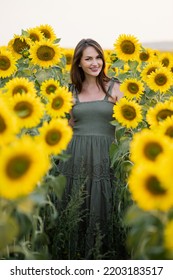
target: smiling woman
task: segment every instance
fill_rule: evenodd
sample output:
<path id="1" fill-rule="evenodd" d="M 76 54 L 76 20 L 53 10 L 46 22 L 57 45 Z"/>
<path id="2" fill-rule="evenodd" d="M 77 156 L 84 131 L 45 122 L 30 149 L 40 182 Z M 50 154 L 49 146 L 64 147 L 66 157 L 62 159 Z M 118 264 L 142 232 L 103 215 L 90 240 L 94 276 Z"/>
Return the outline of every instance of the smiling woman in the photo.
<path id="1" fill-rule="evenodd" d="M 115 193 L 114 180 L 116 180 L 110 166 L 109 148 L 114 139 L 115 131 L 114 127 L 109 123 L 112 119 L 113 107 L 116 100 L 121 98 L 122 94 L 119 89 L 119 83 L 114 79 L 107 77 L 105 73 L 105 62 L 102 48 L 94 39 L 82 39 L 77 45 L 74 51 L 74 55 L 71 70 L 71 79 L 72 83 L 69 88 L 72 91 L 75 102 L 71 111 L 71 118 L 70 122 L 73 127 L 73 137 L 66 152 L 72 157 L 65 162 L 61 161 L 58 165 L 58 170 L 66 177 L 67 181 L 64 194 L 63 203 L 64 207 L 63 212 L 67 208 L 73 196 L 73 192 L 77 196 L 82 194 L 82 199 L 77 210 L 81 222 L 77 223 L 75 238 L 69 241 L 74 245 L 73 252 L 69 252 L 75 259 L 77 256 L 77 251 L 81 259 L 91 259 L 95 258 L 98 237 L 102 240 L 99 246 L 100 254 L 107 257 L 112 254 L 113 238 L 113 226 L 112 222 L 113 212 L 113 204 Z"/>

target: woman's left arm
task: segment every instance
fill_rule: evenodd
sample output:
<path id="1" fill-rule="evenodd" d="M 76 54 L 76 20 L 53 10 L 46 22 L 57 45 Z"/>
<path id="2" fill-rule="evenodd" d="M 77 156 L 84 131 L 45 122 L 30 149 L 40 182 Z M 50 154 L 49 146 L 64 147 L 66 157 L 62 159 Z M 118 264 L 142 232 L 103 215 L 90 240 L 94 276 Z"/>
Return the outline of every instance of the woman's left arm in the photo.
<path id="1" fill-rule="evenodd" d="M 120 90 L 120 83 L 119 82 L 115 82 L 113 87 L 112 90 L 112 99 L 113 99 L 115 103 L 123 97 L 124 95 Z"/>

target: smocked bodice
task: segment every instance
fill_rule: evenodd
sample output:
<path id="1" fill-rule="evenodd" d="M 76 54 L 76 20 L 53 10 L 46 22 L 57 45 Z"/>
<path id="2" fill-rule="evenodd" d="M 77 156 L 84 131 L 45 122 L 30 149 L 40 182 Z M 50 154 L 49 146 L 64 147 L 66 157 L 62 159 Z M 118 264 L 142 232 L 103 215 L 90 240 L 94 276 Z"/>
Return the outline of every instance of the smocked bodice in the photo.
<path id="1" fill-rule="evenodd" d="M 112 117 L 114 104 L 113 103 L 109 101 L 104 99 L 104 100 L 91 101 L 87 102 L 78 102 L 73 106 L 72 115 L 73 113 L 74 123 L 74 128 L 73 126 L 74 135 L 102 135 L 114 137 L 114 126 L 109 123 L 114 119 Z"/>

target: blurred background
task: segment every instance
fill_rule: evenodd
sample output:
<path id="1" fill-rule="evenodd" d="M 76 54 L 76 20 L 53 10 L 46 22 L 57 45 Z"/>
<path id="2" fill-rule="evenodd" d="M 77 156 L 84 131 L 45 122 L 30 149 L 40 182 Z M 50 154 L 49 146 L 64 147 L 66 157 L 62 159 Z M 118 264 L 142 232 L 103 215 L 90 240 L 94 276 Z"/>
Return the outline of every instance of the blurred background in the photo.
<path id="1" fill-rule="evenodd" d="M 21 35 L 21 29 L 31 28 L 41 24 L 48 24 L 52 26 L 56 33 L 57 37 L 61 38 L 61 46 L 65 48 L 74 48 L 77 43 L 80 39 L 90 37 L 96 40 L 106 49 L 111 49 L 119 34 L 131 34 L 137 37 L 144 46 L 169 51 L 173 50 L 173 31 L 172 33 L 173 19 L 172 15 L 173 7 L 173 0 L 147 0 L 143 1 L 135 0 L 94 0 L 37 0 L 32 0 L 28 1 L 18 0 L 13 1 L 9 0 L 5 1 L 1 0 L 0 33 L 0 45 L 6 45 L 14 34 Z"/>

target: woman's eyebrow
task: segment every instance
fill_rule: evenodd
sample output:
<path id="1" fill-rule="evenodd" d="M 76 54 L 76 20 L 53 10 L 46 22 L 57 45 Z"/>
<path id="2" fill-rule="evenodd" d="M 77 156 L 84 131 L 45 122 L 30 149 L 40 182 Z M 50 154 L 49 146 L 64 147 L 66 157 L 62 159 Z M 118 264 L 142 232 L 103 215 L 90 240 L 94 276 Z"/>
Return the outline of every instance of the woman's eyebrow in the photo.
<path id="1" fill-rule="evenodd" d="M 86 55 L 85 58 L 89 58 L 98 57 L 101 55 L 97 54 L 99 55 L 93 56 Z"/>

